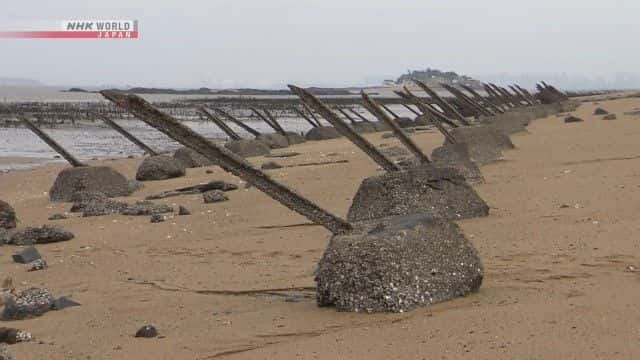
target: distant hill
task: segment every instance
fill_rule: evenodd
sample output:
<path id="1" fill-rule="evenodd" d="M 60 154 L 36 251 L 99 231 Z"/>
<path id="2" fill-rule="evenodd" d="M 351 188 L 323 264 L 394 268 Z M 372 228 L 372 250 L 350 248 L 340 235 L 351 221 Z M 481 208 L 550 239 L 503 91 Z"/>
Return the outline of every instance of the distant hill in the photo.
<path id="1" fill-rule="evenodd" d="M 30 79 L 22 78 L 0 77 L 0 86 L 43 86 L 44 84 L 38 81 Z"/>
<path id="2" fill-rule="evenodd" d="M 463 83 L 469 85 L 476 85 L 478 81 L 466 75 L 460 75 L 452 71 L 444 71 L 428 68 L 425 70 L 415 70 L 409 71 L 405 74 L 402 75 L 394 82 L 400 85 L 411 84 L 413 79 L 432 84 L 443 83 L 456 84 Z"/>

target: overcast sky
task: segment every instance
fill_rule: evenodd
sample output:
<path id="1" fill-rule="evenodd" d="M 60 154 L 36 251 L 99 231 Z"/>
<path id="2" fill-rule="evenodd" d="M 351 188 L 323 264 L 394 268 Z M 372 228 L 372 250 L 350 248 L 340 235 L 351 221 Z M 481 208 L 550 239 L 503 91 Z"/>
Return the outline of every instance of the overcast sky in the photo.
<path id="1" fill-rule="evenodd" d="M 0 24 L 23 24 L 36 21 L 54 21 L 74 19 L 136 19 L 140 21 L 141 40 L 0 40 L 0 76 L 37 79 L 51 85 L 116 85 L 190 87 L 278 87 L 290 82 L 306 85 L 334 86 L 371 84 L 385 78 L 394 78 L 407 70 L 431 67 L 479 76 L 498 74 L 565 74 L 588 77 L 595 76 L 611 77 L 618 73 L 640 74 L 640 24 L 640 0 L 468 0 L 464 1 L 422 0 L 115 0 L 102 1 L 70 0 L 43 1 L 29 0 L 12 1 L 5 0 L 0 13 Z"/>

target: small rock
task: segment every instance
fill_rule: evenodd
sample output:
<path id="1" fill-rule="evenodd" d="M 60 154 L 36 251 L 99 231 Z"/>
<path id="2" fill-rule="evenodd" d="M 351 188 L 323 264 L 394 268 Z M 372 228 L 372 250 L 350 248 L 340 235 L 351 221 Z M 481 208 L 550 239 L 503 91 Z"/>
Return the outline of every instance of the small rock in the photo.
<path id="1" fill-rule="evenodd" d="M 156 328 L 152 325 L 145 325 L 137 331 L 135 337 L 149 338 L 153 338 L 158 336 L 158 333 Z"/>
<path id="2" fill-rule="evenodd" d="M 50 225 L 44 225 L 40 227 L 27 227 L 17 231 L 11 236 L 10 243 L 16 245 L 24 246 L 25 245 L 30 245 L 52 243 L 57 242 L 68 241 L 74 238 L 74 234 L 58 226 Z"/>
<path id="3" fill-rule="evenodd" d="M 173 208 L 171 206 L 164 204 L 156 204 L 150 201 L 139 201 L 132 205 L 126 205 L 126 207 L 119 212 L 123 215 L 132 216 L 145 216 L 159 214 L 169 213 L 173 212 Z"/>
<path id="4" fill-rule="evenodd" d="M 158 214 L 153 214 L 151 217 L 150 222 L 153 223 L 158 223 L 166 221 L 166 217 L 164 215 Z"/>
<path id="5" fill-rule="evenodd" d="M 215 203 L 219 202 L 228 201 L 229 200 L 227 196 L 223 191 L 219 190 L 214 190 L 203 193 L 203 198 L 205 203 Z"/>
<path id="6" fill-rule="evenodd" d="M 15 210 L 7 203 L 1 200 L 0 201 L 0 228 L 8 229 L 12 229 L 16 227 L 16 222 L 17 222 Z"/>
<path id="7" fill-rule="evenodd" d="M 565 124 L 566 123 L 570 123 L 583 122 L 584 120 L 580 118 L 573 116 L 569 116 L 564 119 Z"/>
<path id="8" fill-rule="evenodd" d="M 179 207 L 178 215 L 180 216 L 191 215 L 191 213 L 188 209 L 181 205 Z"/>
<path id="9" fill-rule="evenodd" d="M 81 304 L 76 302 L 65 296 L 61 296 L 53 302 L 52 306 L 52 310 L 60 311 L 66 308 L 78 306 L 81 306 Z"/>
<path id="10" fill-rule="evenodd" d="M 52 221 L 55 220 L 63 220 L 69 218 L 66 215 L 58 213 L 52 215 L 47 219 Z"/>
<path id="11" fill-rule="evenodd" d="M 273 161 L 269 161 L 262 164 L 261 169 L 265 170 L 278 169 L 282 168 L 283 166 Z"/>
<path id="12" fill-rule="evenodd" d="M 212 174 L 215 172 L 213 170 L 209 169 L 208 169 L 204 172 L 207 174 Z"/>
<path id="13" fill-rule="evenodd" d="M 40 316 L 49 311 L 50 311 L 54 302 L 54 299 L 50 292 L 46 289 L 36 288 L 31 288 L 21 292 L 16 296 L 6 300 L 3 312 L 0 316 L 0 320 L 6 321 L 17 320 L 21 320 Z"/>
<path id="14" fill-rule="evenodd" d="M 609 114 L 605 116 L 604 115 L 603 120 L 616 120 L 617 118 L 616 114 Z"/>
<path id="15" fill-rule="evenodd" d="M 594 114 L 595 115 L 606 115 L 610 113 L 606 110 L 602 108 L 599 107 L 595 109 Z"/>
<path id="16" fill-rule="evenodd" d="M 382 139 L 394 138 L 395 136 L 395 134 L 393 133 L 386 133 L 381 136 Z"/>
<path id="17" fill-rule="evenodd" d="M 41 256 L 35 247 L 31 246 L 31 247 L 26 248 L 12 256 L 14 261 L 15 262 L 23 264 L 28 264 L 40 259 L 41 259 Z"/>
<path id="18" fill-rule="evenodd" d="M 29 272 L 36 271 L 44 270 L 48 268 L 48 266 L 47 262 L 43 259 L 37 259 L 29 264 L 29 268 L 28 270 Z"/>
<path id="19" fill-rule="evenodd" d="M 1 345 L 0 343 L 0 360 L 11 360 L 13 359 L 11 354 L 9 351 L 7 346 L 5 345 Z"/>
<path id="20" fill-rule="evenodd" d="M 11 237 L 13 233 L 12 231 L 2 228 L 0 228 L 0 245 L 2 245 L 9 244 L 10 242 Z"/>
<path id="21" fill-rule="evenodd" d="M 571 206 L 567 204 L 563 204 L 558 207 L 562 209 L 566 208 L 570 208 Z"/>

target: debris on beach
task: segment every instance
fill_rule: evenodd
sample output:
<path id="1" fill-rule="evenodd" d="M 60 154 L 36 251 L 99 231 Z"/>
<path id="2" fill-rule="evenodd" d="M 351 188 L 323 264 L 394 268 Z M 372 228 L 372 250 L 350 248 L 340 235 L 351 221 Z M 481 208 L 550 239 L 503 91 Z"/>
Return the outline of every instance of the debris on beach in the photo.
<path id="1" fill-rule="evenodd" d="M 48 217 L 48 220 L 52 221 L 68 219 L 68 218 L 65 214 L 57 213 Z"/>
<path id="2" fill-rule="evenodd" d="M 229 199 L 228 197 L 223 191 L 219 190 L 213 190 L 203 193 L 203 199 L 205 204 L 214 203 L 228 201 Z"/>
<path id="3" fill-rule="evenodd" d="M 610 113 L 606 110 L 600 107 L 599 107 L 594 110 L 594 115 L 600 116 L 602 115 L 606 115 Z"/>
<path id="4" fill-rule="evenodd" d="M 12 229 L 16 228 L 17 224 L 17 219 L 15 211 L 7 202 L 0 200 L 0 229 Z"/>
<path id="5" fill-rule="evenodd" d="M 70 231 L 66 230 L 59 226 L 53 225 L 43 225 L 39 227 L 26 227 L 22 229 L 18 229 L 11 237 L 9 243 L 15 245 L 23 246 L 68 241 L 74 238 L 74 234 Z"/>
<path id="6" fill-rule="evenodd" d="M 18 252 L 12 255 L 14 262 L 24 264 L 28 264 L 41 259 L 41 255 L 35 247 L 29 246 Z"/>
<path id="7" fill-rule="evenodd" d="M 0 316 L 0 320 L 5 321 L 11 321 L 28 319 L 38 317 L 50 311 L 55 311 L 64 309 L 71 306 L 79 306 L 80 304 L 73 301 L 66 297 L 55 298 L 47 288 L 30 288 L 15 294 L 11 294 L 5 298 L 4 308 Z"/>
<path id="8" fill-rule="evenodd" d="M 191 212 L 185 207 L 181 205 L 179 206 L 178 215 L 180 216 L 184 216 L 191 215 Z"/>
<path id="9" fill-rule="evenodd" d="M 261 169 L 265 170 L 269 170 L 278 169 L 282 168 L 283 166 L 274 161 L 267 161 L 261 165 Z"/>
<path id="10" fill-rule="evenodd" d="M 138 168 L 136 175 L 136 179 L 140 181 L 144 181 L 165 180 L 184 176 L 186 174 L 185 167 L 178 159 L 164 155 L 158 155 L 145 158 Z"/>
<path id="11" fill-rule="evenodd" d="M 218 180 L 214 180 L 204 184 L 200 184 L 196 185 L 163 192 L 156 194 L 148 196 L 144 199 L 149 200 L 163 199 L 165 198 L 184 195 L 197 194 L 213 190 L 220 190 L 224 192 L 232 191 L 238 189 L 237 185 L 223 181 Z"/>
<path id="12" fill-rule="evenodd" d="M 154 325 L 145 325 L 138 330 L 135 335 L 136 338 L 154 338 L 158 336 L 158 332 Z"/>
<path id="13" fill-rule="evenodd" d="M 43 259 L 41 259 L 41 258 L 29 263 L 29 268 L 26 270 L 30 272 L 37 271 L 45 270 L 49 267 L 48 266 L 47 262 Z"/>
<path id="14" fill-rule="evenodd" d="M 0 344 L 14 344 L 22 342 L 27 342 L 32 340 L 32 335 L 25 331 L 19 329 L 6 327 L 0 327 Z M 2 351 L 0 350 L 0 360 L 3 359 L 2 355 Z M 0 349 L 2 349 L 2 345 L 0 345 Z"/>
<path id="15" fill-rule="evenodd" d="M 616 114 L 608 114 L 603 117 L 603 120 L 617 120 L 617 118 Z"/>
<path id="16" fill-rule="evenodd" d="M 165 216 L 161 214 L 153 214 L 150 219 L 150 222 L 153 223 L 157 223 L 164 222 L 167 220 Z"/>
<path id="17" fill-rule="evenodd" d="M 564 122 L 566 123 L 570 123 L 583 122 L 584 120 L 575 116 L 572 115 L 570 116 L 565 117 Z"/>

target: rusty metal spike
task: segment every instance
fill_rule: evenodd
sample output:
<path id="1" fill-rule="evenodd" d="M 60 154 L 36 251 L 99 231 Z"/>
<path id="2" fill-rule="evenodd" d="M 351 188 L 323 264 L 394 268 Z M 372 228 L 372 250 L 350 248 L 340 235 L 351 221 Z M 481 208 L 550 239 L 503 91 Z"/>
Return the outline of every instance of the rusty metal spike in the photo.
<path id="1" fill-rule="evenodd" d="M 266 174 L 255 168 L 247 161 L 223 147 L 216 145 L 169 115 L 160 111 L 143 99 L 133 94 L 127 95 L 110 91 L 102 91 L 101 93 L 104 97 L 122 107 L 146 123 L 186 146 L 196 151 L 229 172 L 249 183 L 286 207 L 304 216 L 313 222 L 323 226 L 335 234 L 343 234 L 352 230 L 352 226 L 346 221 L 334 215 L 282 184 L 274 180 Z"/>
<path id="2" fill-rule="evenodd" d="M 215 115 L 210 112 L 206 107 L 202 106 L 197 109 L 211 121 L 215 123 L 221 130 L 227 134 L 227 136 L 233 140 L 238 140 L 242 139 L 238 134 L 229 127 L 220 119 Z"/>
<path id="3" fill-rule="evenodd" d="M 293 85 L 288 85 L 291 90 L 300 97 L 301 100 L 309 106 L 313 108 L 335 127 L 338 132 L 339 132 L 357 146 L 374 161 L 384 169 L 389 172 L 400 171 L 401 168 L 376 149 L 372 144 L 340 119 L 331 109 L 309 92 Z"/>
<path id="4" fill-rule="evenodd" d="M 213 107 L 213 110 L 224 116 L 230 120 L 235 124 L 254 136 L 254 137 L 258 137 L 262 134 L 258 131 L 252 128 L 232 115 L 222 109 Z"/>
<path id="5" fill-rule="evenodd" d="M 114 121 L 105 115 L 101 114 L 96 114 L 99 118 L 121 135 L 136 145 L 148 154 L 152 156 L 159 155 L 155 151 L 139 139 L 127 131 Z"/>
<path id="6" fill-rule="evenodd" d="M 28 128 L 42 140 L 74 167 L 85 167 L 88 166 L 78 160 L 68 152 L 59 144 L 40 129 L 23 115 L 18 115 L 18 119 L 24 123 Z"/>
<path id="7" fill-rule="evenodd" d="M 395 120 L 390 118 L 378 104 L 363 91 L 361 93 L 364 106 L 380 121 L 388 125 L 396 136 L 414 155 L 421 163 L 430 163 L 429 159 L 415 143 L 398 125 Z"/>

